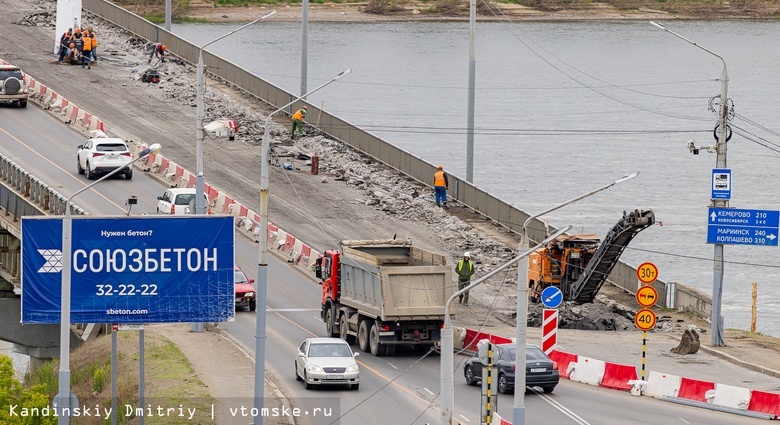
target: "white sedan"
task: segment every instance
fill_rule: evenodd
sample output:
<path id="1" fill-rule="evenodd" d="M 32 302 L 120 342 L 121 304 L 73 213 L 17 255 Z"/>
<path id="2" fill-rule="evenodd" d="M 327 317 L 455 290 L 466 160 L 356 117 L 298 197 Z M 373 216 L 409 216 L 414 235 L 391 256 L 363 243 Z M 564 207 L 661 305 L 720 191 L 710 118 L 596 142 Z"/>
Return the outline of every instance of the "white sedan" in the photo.
<path id="1" fill-rule="evenodd" d="M 99 175 L 108 173 L 119 168 L 125 168 L 121 171 L 127 180 L 131 180 L 134 172 L 130 163 L 134 158 L 124 140 L 116 138 L 93 138 L 88 140 L 85 144 L 78 146 L 77 161 L 77 170 L 79 174 L 86 174 L 88 179 L 92 180 L 98 177 Z"/>
<path id="2" fill-rule="evenodd" d="M 307 338 L 299 348 L 295 362 L 295 372 L 296 380 L 303 381 L 306 389 L 310 389 L 315 385 L 350 385 L 351 389 L 359 389 L 359 367 L 355 359 L 360 353 L 353 353 L 350 346 L 344 340 L 337 338 Z"/>

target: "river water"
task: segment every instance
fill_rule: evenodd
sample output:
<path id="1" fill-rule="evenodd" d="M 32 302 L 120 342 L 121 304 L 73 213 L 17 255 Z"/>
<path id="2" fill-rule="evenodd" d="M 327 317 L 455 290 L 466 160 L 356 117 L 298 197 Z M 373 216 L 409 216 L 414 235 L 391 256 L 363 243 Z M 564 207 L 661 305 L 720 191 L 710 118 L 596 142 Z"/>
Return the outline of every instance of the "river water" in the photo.
<path id="1" fill-rule="evenodd" d="M 653 208 L 659 223 L 638 235 L 622 256 L 629 264 L 654 261 L 663 280 L 685 283 L 711 295 L 713 283 L 713 246 L 706 244 L 711 172 L 717 157 L 704 151 L 693 156 L 685 145 L 691 138 L 699 146 L 714 146 L 713 131 L 718 117 L 708 109 L 710 98 L 719 94 L 722 62 L 714 56 L 644 21 L 592 21 L 584 22 L 477 23 L 474 181 L 477 185 L 528 212 L 538 213 L 638 170 L 640 176 L 543 217 L 553 226 L 574 225 L 574 231 L 605 235 L 626 209 Z M 352 68 L 352 74 L 309 97 L 309 101 L 425 159 L 465 179 L 469 32 L 467 22 L 352 23 L 309 23 L 308 88 L 315 88 L 345 68 Z M 780 91 L 775 72 L 780 68 L 776 40 L 780 39 L 780 22 L 744 21 L 714 22 L 668 21 L 668 28 L 722 56 L 728 66 L 728 93 L 737 114 L 731 122 L 735 134 L 728 144 L 728 166 L 733 171 L 732 207 L 777 210 L 780 174 L 780 127 L 775 110 Z M 726 328 L 750 329 L 752 282 L 758 282 L 758 332 L 780 337 L 780 252 L 777 247 L 726 245 L 723 310 Z M 273 22 L 273 17 L 211 45 L 207 48 L 293 93 L 300 93 L 301 24 Z M 200 45 L 238 26 L 217 24 L 175 24 L 172 31 Z"/>

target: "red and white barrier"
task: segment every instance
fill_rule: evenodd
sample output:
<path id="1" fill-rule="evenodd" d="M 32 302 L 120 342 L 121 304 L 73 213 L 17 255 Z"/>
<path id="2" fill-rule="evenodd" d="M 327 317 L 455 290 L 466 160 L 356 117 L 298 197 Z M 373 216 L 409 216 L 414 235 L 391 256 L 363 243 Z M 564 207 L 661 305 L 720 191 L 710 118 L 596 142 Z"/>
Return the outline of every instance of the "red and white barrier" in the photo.
<path id="1" fill-rule="evenodd" d="M 753 390 L 751 394 L 750 402 L 747 410 L 755 412 L 764 413 L 773 416 L 773 419 L 780 419 L 780 394 L 767 392 L 763 391 Z"/>
<path id="2" fill-rule="evenodd" d="M 642 392 L 643 395 L 661 399 L 665 397 L 675 397 L 680 384 L 681 378 L 678 376 L 654 371 L 650 371 L 646 386 Z"/>
<path id="3" fill-rule="evenodd" d="M 603 376 L 599 385 L 605 388 L 609 388 L 627 391 L 630 391 L 632 386 L 628 381 L 635 381 L 637 377 L 636 367 L 632 365 L 626 365 L 607 362 L 604 368 Z"/>
<path id="4" fill-rule="evenodd" d="M 568 353 L 556 350 L 553 350 L 549 355 L 550 358 L 558 364 L 558 368 L 560 377 L 567 379 L 569 379 L 571 370 L 578 360 L 578 356 L 575 354 Z"/>
<path id="5" fill-rule="evenodd" d="M 590 385 L 599 386 L 604 373 L 605 366 L 605 362 L 601 360 L 593 359 L 586 357 L 579 356 L 576 364 L 570 375 L 570 380 L 585 383 Z"/>
<path id="6" fill-rule="evenodd" d="M 512 425 L 512 422 L 509 421 L 501 417 L 498 413 L 494 412 L 493 411 L 492 416 L 491 424 L 502 425 Z"/>
<path id="7" fill-rule="evenodd" d="M 749 404 L 751 395 L 749 389 L 745 388 L 739 387 L 716 383 L 714 397 L 712 400 L 712 404 L 720 406 L 743 410 L 747 409 Z"/>
<path id="8" fill-rule="evenodd" d="M 558 309 L 543 309 L 542 336 L 542 350 L 549 356 L 550 353 L 557 348 L 558 315 Z"/>
<path id="9" fill-rule="evenodd" d="M 683 377 L 681 380 L 678 392 L 676 396 L 678 397 L 701 402 L 707 402 L 705 395 L 709 390 L 713 390 L 716 386 L 713 382 L 697 380 Z"/>

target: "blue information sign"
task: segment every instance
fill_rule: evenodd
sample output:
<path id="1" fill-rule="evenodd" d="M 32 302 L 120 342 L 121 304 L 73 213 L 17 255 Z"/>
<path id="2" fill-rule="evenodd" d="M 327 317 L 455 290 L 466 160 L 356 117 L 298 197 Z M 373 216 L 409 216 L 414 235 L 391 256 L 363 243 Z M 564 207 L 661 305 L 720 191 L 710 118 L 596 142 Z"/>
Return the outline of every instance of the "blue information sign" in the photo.
<path id="1" fill-rule="evenodd" d="M 756 245 L 773 246 L 778 246 L 778 232 L 780 225 L 780 211 L 772 210 L 755 210 L 728 208 L 709 208 L 708 217 L 708 228 L 707 243 L 718 244 Z"/>
<path id="2" fill-rule="evenodd" d="M 543 305 L 547 308 L 553 309 L 559 307 L 563 300 L 563 295 L 561 291 L 558 287 L 549 286 L 543 290 L 541 294 L 541 301 Z"/>
<path id="3" fill-rule="evenodd" d="M 221 322 L 234 316 L 234 220 L 232 216 L 143 217 L 95 217 L 86 216 L 72 218 L 71 283 L 71 323 Z M 22 223 L 22 323 L 41 324 L 60 323 L 61 306 L 63 218 L 53 217 L 24 217 Z"/>
<path id="4" fill-rule="evenodd" d="M 712 186 L 711 199 L 726 200 L 731 199 L 732 181 L 731 169 L 712 169 Z"/>

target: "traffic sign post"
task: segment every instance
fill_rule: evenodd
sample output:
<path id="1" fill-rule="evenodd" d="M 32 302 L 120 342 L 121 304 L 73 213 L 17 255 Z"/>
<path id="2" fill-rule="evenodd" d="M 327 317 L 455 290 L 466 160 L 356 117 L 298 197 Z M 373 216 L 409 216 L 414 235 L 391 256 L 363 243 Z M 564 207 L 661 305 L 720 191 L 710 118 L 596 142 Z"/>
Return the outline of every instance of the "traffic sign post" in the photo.
<path id="1" fill-rule="evenodd" d="M 548 355 L 557 348 L 558 313 L 558 309 L 543 309 L 542 336 L 542 350 Z"/>
<path id="2" fill-rule="evenodd" d="M 778 246 L 778 231 L 780 227 L 780 211 L 774 210 L 758 210 L 727 208 L 718 208 L 710 207 L 708 213 L 708 226 L 707 243 L 714 244 L 754 245 L 773 246 Z"/>
<path id="3" fill-rule="evenodd" d="M 543 290 L 541 294 L 541 301 L 544 307 L 552 309 L 559 307 L 563 300 L 563 295 L 561 291 L 558 287 L 553 286 L 549 286 Z"/>

